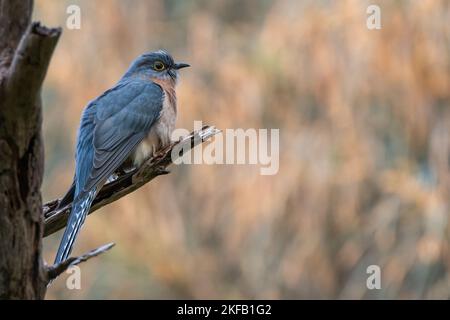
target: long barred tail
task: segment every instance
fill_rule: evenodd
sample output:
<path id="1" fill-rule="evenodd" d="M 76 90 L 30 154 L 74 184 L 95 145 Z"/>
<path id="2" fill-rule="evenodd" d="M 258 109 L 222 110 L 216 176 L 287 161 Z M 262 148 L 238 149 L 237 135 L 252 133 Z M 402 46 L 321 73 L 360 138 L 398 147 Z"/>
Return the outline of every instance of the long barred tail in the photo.
<path id="1" fill-rule="evenodd" d="M 71 252 L 76 238 L 79 232 L 81 227 L 84 222 L 93 201 L 96 195 L 96 188 L 95 188 L 84 195 L 76 197 L 72 209 L 68 222 L 55 259 L 55 264 L 61 263 L 63 261 L 67 259 Z"/>

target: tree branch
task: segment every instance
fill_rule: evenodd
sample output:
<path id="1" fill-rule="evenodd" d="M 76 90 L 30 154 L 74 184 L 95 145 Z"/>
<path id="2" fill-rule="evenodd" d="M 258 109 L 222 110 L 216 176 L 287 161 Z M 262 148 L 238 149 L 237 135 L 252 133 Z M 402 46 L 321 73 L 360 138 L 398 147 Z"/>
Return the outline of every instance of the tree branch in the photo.
<path id="1" fill-rule="evenodd" d="M 159 151 L 154 157 L 146 161 L 140 168 L 136 168 L 129 172 L 121 174 L 113 181 L 108 183 L 102 188 L 94 201 L 89 214 L 108 204 L 117 200 L 141 187 L 158 176 L 169 173 L 166 168 L 188 151 L 221 131 L 214 127 L 206 126 L 197 131 Z M 61 199 L 57 199 L 46 203 L 43 207 L 43 211 L 45 223 L 44 237 L 54 233 L 66 226 L 68 217 L 71 210 L 71 204 L 59 209 L 58 208 Z"/>
<path id="2" fill-rule="evenodd" d="M 112 248 L 116 244 L 112 243 L 104 245 L 88 252 L 83 255 L 76 257 L 71 257 L 62 262 L 58 264 L 47 267 L 47 272 L 48 282 L 50 282 L 56 278 L 65 271 L 71 266 L 77 265 L 99 255 L 107 251 Z"/>
<path id="3" fill-rule="evenodd" d="M 51 57 L 58 40 L 61 33 L 61 28 L 48 28 L 41 26 L 39 22 L 34 22 L 29 25 L 17 48 L 5 80 L 5 103 L 2 112 L 10 131 L 17 131 L 17 145 L 20 147 L 19 152 L 20 155 L 28 145 L 32 133 L 40 132 L 41 116 L 41 107 L 40 90 L 46 74 Z"/>
<path id="4" fill-rule="evenodd" d="M 40 89 L 46 74 L 51 57 L 62 31 L 61 28 L 48 28 L 42 25 L 38 22 L 33 22 L 28 27 L 17 48 L 9 70 L 8 88 L 18 90 L 28 89 L 31 96 L 36 96 Z"/>

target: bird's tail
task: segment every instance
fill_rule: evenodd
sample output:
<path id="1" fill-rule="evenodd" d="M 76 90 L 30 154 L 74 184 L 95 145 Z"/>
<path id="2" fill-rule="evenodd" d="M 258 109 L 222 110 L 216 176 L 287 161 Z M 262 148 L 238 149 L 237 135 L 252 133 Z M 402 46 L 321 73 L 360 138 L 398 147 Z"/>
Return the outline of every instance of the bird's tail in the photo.
<path id="1" fill-rule="evenodd" d="M 67 259 L 72 250 L 75 240 L 86 217 L 88 213 L 92 203 L 96 195 L 97 188 L 95 188 L 90 191 L 81 195 L 77 196 L 73 204 L 72 210 L 57 253 L 54 264 L 58 264 Z"/>

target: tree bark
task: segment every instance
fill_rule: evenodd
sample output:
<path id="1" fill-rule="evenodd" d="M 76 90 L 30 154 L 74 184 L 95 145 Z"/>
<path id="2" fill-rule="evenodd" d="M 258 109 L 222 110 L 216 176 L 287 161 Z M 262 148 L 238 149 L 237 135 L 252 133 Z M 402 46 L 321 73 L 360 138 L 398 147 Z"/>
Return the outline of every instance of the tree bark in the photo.
<path id="1" fill-rule="evenodd" d="M 44 228 L 42 214 L 42 204 L 40 191 L 43 173 L 43 145 L 41 135 L 41 106 L 40 91 L 53 50 L 61 33 L 61 29 L 48 29 L 37 23 L 30 23 L 33 6 L 33 0 L 0 0 L 0 299 L 44 299 L 47 282 L 47 275 L 42 256 L 42 237 Z"/>

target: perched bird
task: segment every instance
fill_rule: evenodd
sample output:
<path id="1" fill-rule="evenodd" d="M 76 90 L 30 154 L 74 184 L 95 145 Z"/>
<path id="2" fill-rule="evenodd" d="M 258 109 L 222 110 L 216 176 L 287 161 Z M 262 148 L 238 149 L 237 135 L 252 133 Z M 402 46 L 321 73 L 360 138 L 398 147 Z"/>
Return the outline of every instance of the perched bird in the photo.
<path id="1" fill-rule="evenodd" d="M 116 85 L 88 104 L 83 111 L 77 138 L 76 157 L 76 166 L 73 184 L 69 191 L 63 199 L 60 206 L 73 200 L 72 210 L 69 217 L 67 225 L 55 259 L 55 265 L 67 259 L 72 250 L 76 238 L 96 195 L 110 176 L 126 163 L 131 163 L 135 166 L 139 166 L 158 149 L 170 143 L 170 137 L 174 128 L 177 112 L 176 93 L 175 88 L 178 76 L 178 70 L 190 66 L 184 63 L 175 63 L 172 57 L 165 51 L 160 50 L 139 56 L 131 65 L 124 75 Z"/>

